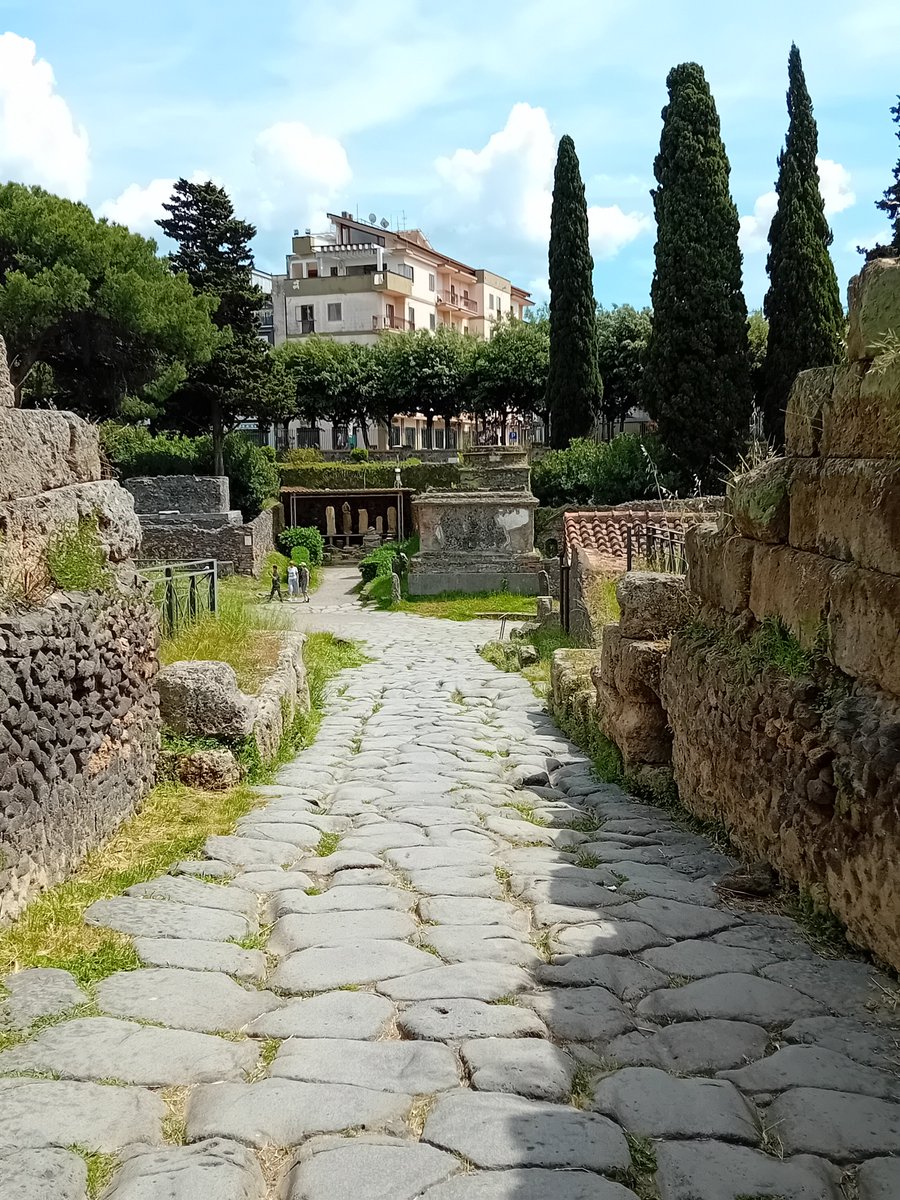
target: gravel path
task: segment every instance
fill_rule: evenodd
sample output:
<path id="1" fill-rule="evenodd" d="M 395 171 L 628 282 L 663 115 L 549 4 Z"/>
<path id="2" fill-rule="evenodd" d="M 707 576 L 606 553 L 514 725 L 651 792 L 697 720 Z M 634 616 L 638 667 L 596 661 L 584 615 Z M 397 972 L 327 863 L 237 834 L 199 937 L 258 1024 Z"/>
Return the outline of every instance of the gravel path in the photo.
<path id="1" fill-rule="evenodd" d="M 334 570 L 296 623 L 365 639 L 373 662 L 335 681 L 318 741 L 283 770 L 233 836 L 208 839 L 207 859 L 91 907 L 87 920 L 134 935 L 144 968 L 104 979 L 95 996 L 101 1016 L 73 1014 L 0 1055 L 0 1200 L 85 1200 L 87 1153 L 116 1154 L 121 1162 L 105 1195 L 110 1200 L 643 1200 L 895 1200 L 900 1191 L 897 986 L 864 963 L 820 959 L 790 920 L 730 908 L 712 887 L 731 862 L 666 815 L 597 780 L 584 756 L 561 736 L 524 680 L 485 664 L 474 646 L 497 632 L 494 623 L 456 624 L 360 610 L 349 591 L 353 576 Z M 63 971 L 24 971 L 6 981 L 5 1020 L 20 1027 L 88 1000 Z"/>

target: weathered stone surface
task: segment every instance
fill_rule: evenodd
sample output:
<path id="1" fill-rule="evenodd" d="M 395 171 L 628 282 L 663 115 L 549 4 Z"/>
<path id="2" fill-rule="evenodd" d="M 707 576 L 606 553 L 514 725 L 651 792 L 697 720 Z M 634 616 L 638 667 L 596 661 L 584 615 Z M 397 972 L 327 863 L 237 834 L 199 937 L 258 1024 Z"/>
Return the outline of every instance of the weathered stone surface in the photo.
<path id="1" fill-rule="evenodd" d="M 640 957 L 658 971 L 691 979 L 726 973 L 744 973 L 751 974 L 775 961 L 775 955 L 761 951 L 747 950 L 722 944 L 705 939 L 688 939 L 669 946 L 647 949 Z"/>
<path id="2" fill-rule="evenodd" d="M 641 1001 L 636 1009 L 639 1015 L 677 1020 L 717 1018 L 755 1023 L 770 1028 L 804 1016 L 817 1016 L 824 1010 L 819 1003 L 785 986 L 750 975 L 729 973 L 695 981 L 680 988 L 658 990 Z"/>
<path id="3" fill-rule="evenodd" d="M 887 365 L 883 371 L 864 370 L 869 365 L 858 363 L 836 368 L 834 390 L 824 410 L 820 453 L 825 458 L 873 459 L 897 459 L 897 431 L 892 419 L 900 393 L 900 368 L 896 362 Z"/>
<path id="4" fill-rule="evenodd" d="M 286 1001 L 281 1007 L 265 1012 L 246 1027 L 250 1035 L 274 1038 L 314 1038 L 374 1039 L 384 1034 L 394 1019 L 395 1011 L 393 1004 L 383 997 L 368 993 L 342 991 Z"/>
<path id="5" fill-rule="evenodd" d="M 584 1171 L 564 1171 L 533 1168 L 461 1175 L 431 1189 L 423 1195 L 422 1200 L 551 1200 L 605 1200 L 636 1200 L 635 1193 L 620 1185 Z"/>
<path id="6" fill-rule="evenodd" d="M 466 998 L 491 1002 L 524 991 L 532 986 L 530 976 L 519 967 L 493 962 L 478 961 L 444 966 L 433 966 L 410 975 L 389 979 L 378 984 L 378 991 L 396 1000 L 413 1001 Z"/>
<path id="7" fill-rule="evenodd" d="M 84 918 L 88 924 L 108 927 L 133 936 L 144 936 L 154 938 L 184 938 L 217 941 L 240 940 L 251 931 L 250 923 L 242 916 L 217 909 L 201 908 L 180 903 L 120 896 L 96 901 L 85 911 Z"/>
<path id="8" fill-rule="evenodd" d="M 226 790 L 238 784 L 242 776 L 240 765 L 232 752 L 227 749 L 195 750 L 184 755 L 170 754 L 163 754 L 164 775 L 175 779 L 186 786 L 209 791 Z"/>
<path id="9" fill-rule="evenodd" d="M 0 1073 L 20 1071 L 51 1072 L 63 1078 L 87 1081 L 113 1079 L 149 1087 L 161 1087 L 241 1078 L 257 1064 L 258 1048 L 250 1041 L 235 1042 L 181 1029 L 163 1029 L 105 1017 L 72 1020 L 47 1029 L 29 1042 L 0 1054 Z"/>
<path id="10" fill-rule="evenodd" d="M 701 905 L 691 904 L 654 896 L 648 896 L 641 899 L 629 902 L 617 909 L 616 918 L 642 922 L 656 930 L 665 937 L 698 937 L 718 932 L 736 923 L 736 918 L 733 914 Z"/>
<path id="11" fill-rule="evenodd" d="M 470 1073 L 472 1085 L 478 1091 L 507 1092 L 537 1099 L 564 1103 L 568 1101 L 575 1071 L 575 1063 L 571 1057 L 550 1043 L 536 1039 L 515 1039 L 485 1038 L 464 1043 L 461 1049 L 461 1056 Z"/>
<path id="12" fill-rule="evenodd" d="M 790 485 L 792 466 L 791 459 L 772 458 L 741 474 L 733 476 L 727 486 L 726 508 L 738 533 L 744 537 L 763 543 L 783 543 L 787 541 L 789 524 Z"/>
<path id="13" fill-rule="evenodd" d="M 173 1146 L 162 1148 L 133 1148 L 125 1157 L 108 1190 L 104 1192 L 105 1200 L 147 1200 L 165 1196 L 167 1200 L 198 1200 L 203 1196 L 215 1196 L 215 1200 L 265 1200 L 267 1193 L 266 1184 L 255 1155 L 245 1147 L 223 1139 L 210 1139 L 188 1146 Z"/>
<path id="14" fill-rule="evenodd" d="M 793 457 L 813 457 L 818 455 L 822 436 L 824 411 L 832 402 L 836 374 L 848 369 L 828 366 L 800 372 L 796 377 L 789 396 L 785 416 L 785 440 L 787 454 Z"/>
<path id="15" fill-rule="evenodd" d="M 857 1178 L 857 1184 L 859 1191 L 859 1200 L 895 1200 L 900 1193 L 900 1158 L 882 1158 L 869 1161 L 860 1167 Z"/>
<path id="16" fill-rule="evenodd" d="M 725 531 L 720 531 L 713 523 L 698 523 L 686 527 L 685 546 L 688 565 L 687 583 L 690 593 L 714 607 L 729 613 L 740 613 L 748 607 L 750 590 L 752 556 L 757 543 Z"/>
<path id="17" fill-rule="evenodd" d="M 160 671 L 157 682 L 162 717 L 166 726 L 178 734 L 246 738 L 252 731 L 257 709 L 257 701 L 241 691 L 233 668 L 225 662 L 208 662 L 191 660 L 169 664 Z"/>
<path id="18" fill-rule="evenodd" d="M 212 1137 L 223 1137 L 261 1148 L 268 1145 L 294 1146 L 316 1133 L 338 1132 L 345 1129 L 384 1129 L 400 1133 L 413 1099 L 409 1096 L 344 1085 L 310 1084 L 284 1079 L 269 1079 L 253 1084 L 200 1085 L 191 1095 L 187 1109 L 187 1134 L 191 1141 Z"/>
<path id="19" fill-rule="evenodd" d="M 720 1139 L 755 1144 L 760 1137 L 753 1110 L 734 1085 L 722 1080 L 674 1078 L 663 1071 L 647 1067 L 625 1068 L 606 1077 L 595 1087 L 592 1108 L 614 1118 L 631 1133 L 653 1137 Z"/>
<path id="20" fill-rule="evenodd" d="M 562 964 L 540 965 L 537 971 L 538 980 L 545 984 L 554 984 L 572 987 L 599 986 L 610 991 L 623 1000 L 635 1000 L 653 990 L 667 985 L 667 976 L 640 961 L 628 957 L 609 954 L 572 958 Z"/>
<path id="21" fill-rule="evenodd" d="M 459 1086 L 459 1073 L 454 1055 L 447 1047 L 438 1044 L 403 1041 L 385 1041 L 372 1043 L 334 1038 L 320 1039 L 289 1040 L 282 1046 L 270 1068 L 270 1075 L 314 1083 L 352 1084 L 370 1089 L 408 1094 L 429 1094 Z"/>
<path id="22" fill-rule="evenodd" d="M 135 510 L 141 514 L 155 514 L 175 511 L 187 514 L 207 514 L 218 513 L 227 514 L 231 509 L 230 482 L 227 476 L 160 475 L 156 476 L 134 476 L 125 480 L 123 484 L 134 498 Z"/>
<path id="23" fill-rule="evenodd" d="M 873 684 L 896 696 L 900 696 L 900 666 L 897 655 L 892 653 L 893 640 L 900 618 L 900 577 L 848 564 L 836 571 L 831 592 L 831 611 L 829 619 L 830 653 L 836 666 L 847 674 Z"/>
<path id="24" fill-rule="evenodd" d="M 749 607 L 756 620 L 779 619 L 804 647 L 811 649 L 821 640 L 821 631 L 830 606 L 832 584 L 838 567 L 834 560 L 786 546 L 768 546 L 758 545 L 753 556 L 751 590 Z"/>
<path id="25" fill-rule="evenodd" d="M 214 835 L 206 839 L 205 851 L 210 857 L 228 864 L 234 868 L 245 870 L 286 867 L 296 862 L 303 850 L 287 841 L 282 841 L 272 838 L 253 838 L 246 836 Z M 302 872 L 292 872 L 290 876 L 285 876 L 294 887 Z"/>
<path id="26" fill-rule="evenodd" d="M 401 941 L 412 936 L 417 930 L 416 922 L 406 913 L 377 909 L 371 912 L 344 912 L 288 915 L 277 921 L 270 936 L 268 948 L 272 954 L 283 955 L 315 947 L 337 947 L 346 942 L 357 943 L 361 941 Z"/>
<path id="27" fill-rule="evenodd" d="M 156 1144 L 162 1140 L 162 1122 L 167 1108 L 159 1096 L 137 1088 L 104 1086 L 94 1083 L 16 1078 L 0 1080 L 0 1147 L 29 1148 L 78 1146 L 90 1151 L 114 1153 L 124 1146 L 136 1143 Z"/>
<path id="28" fill-rule="evenodd" d="M 267 967 L 266 956 L 259 950 L 247 950 L 228 942 L 208 942 L 190 939 L 146 938 L 140 937 L 135 939 L 135 949 L 143 964 L 149 967 L 166 967 L 197 971 L 208 971 L 230 975 L 240 980 L 251 982 L 261 982 L 265 977 Z"/>
<path id="29" fill-rule="evenodd" d="M 460 1163 L 453 1156 L 429 1146 L 412 1144 L 375 1145 L 358 1143 L 328 1147 L 297 1165 L 290 1174 L 284 1200 L 330 1200 L 334 1197 L 366 1196 L 366 1200 L 415 1200 L 424 1195 L 431 1195 L 431 1188 L 460 1171 Z"/>
<path id="30" fill-rule="evenodd" d="M 900 328 L 900 259 L 877 259 L 867 263 L 860 274 L 851 279 L 848 291 L 850 320 L 847 338 L 847 352 L 851 362 L 875 358 L 886 335 Z"/>
<path id="31" fill-rule="evenodd" d="M 85 1002 L 87 997 L 69 972 L 53 968 L 31 968 L 7 975 L 2 982 L 8 994 L 0 1003 L 0 1028 L 6 1027 L 17 1030 L 24 1030 L 41 1017 L 55 1016 Z"/>
<path id="32" fill-rule="evenodd" d="M 627 1167 L 630 1158 L 623 1133 L 610 1121 L 595 1115 L 510 1095 L 462 1091 L 440 1096 L 427 1119 L 422 1137 L 424 1141 L 463 1156 L 479 1167 L 494 1169 L 519 1166 L 573 1168 L 601 1171 Z"/>
<path id="33" fill-rule="evenodd" d="M 585 955 L 616 954 L 633 954 L 651 947 L 667 944 L 668 937 L 643 922 L 613 918 L 563 929 L 555 934 L 555 940 L 563 954 Z"/>
<path id="34" fill-rule="evenodd" d="M 0 1148 L 0 1178 L 4 1192 L 12 1200 L 45 1200 L 52 1196 L 53 1200 L 84 1200 L 87 1183 L 87 1168 L 84 1159 L 78 1154 L 62 1149 L 41 1149 L 21 1150 Z"/>
<path id="35" fill-rule="evenodd" d="M 629 1014 L 612 994 L 601 987 L 586 986 L 575 988 L 553 988 L 522 999 L 522 1003 L 534 1009 L 547 1025 L 554 1037 L 566 1041 L 581 1041 L 608 1040 L 634 1027 Z"/>
<path id="36" fill-rule="evenodd" d="M 547 1036 L 547 1027 L 531 1009 L 510 1005 L 492 1005 L 477 1000 L 455 999 L 446 1001 L 432 1001 L 412 1005 L 405 1009 L 398 1019 L 399 1030 L 407 1037 L 428 1040 L 452 1042 L 485 1037 L 510 1038 Z"/>
<path id="37" fill-rule="evenodd" d="M 866 963 L 837 960 L 810 959 L 800 961 L 777 963 L 762 968 L 761 975 L 793 988 L 844 1015 L 852 1015 L 864 1020 L 871 1016 L 894 1016 L 891 1006 L 884 1003 L 894 985 L 888 976 Z"/>
<path id="38" fill-rule="evenodd" d="M 51 489 L 100 480 L 101 475 L 97 428 L 71 413 L 6 407 L 3 400 L 4 382 L 0 379 L 0 501 L 26 496 L 34 496 Z M 4 358 L 0 350 L 0 375 L 2 375 Z"/>
<path id="39" fill-rule="evenodd" d="M 257 904 L 254 898 L 234 889 L 181 876 L 162 876 L 153 880 L 133 885 L 125 890 L 124 895 L 156 900 L 167 900 L 207 908 L 218 909 L 239 914 L 249 919 L 255 919 L 257 914 Z"/>
<path id="40" fill-rule="evenodd" d="M 770 1121 L 778 1123 L 780 1137 L 787 1153 L 813 1153 L 840 1162 L 860 1161 L 873 1156 L 900 1153 L 900 1105 L 879 1099 L 838 1091 L 799 1087 L 780 1094 L 767 1111 Z"/>
<path id="41" fill-rule="evenodd" d="M 687 595 L 684 578 L 656 572 L 632 571 L 622 576 L 615 588 L 621 612 L 620 631 L 622 637 L 653 640 L 666 637 L 683 623 L 687 615 Z"/>
<path id="42" fill-rule="evenodd" d="M 307 949 L 291 954 L 280 962 L 271 979 L 272 987 L 288 992 L 324 991 L 347 986 L 368 984 L 434 968 L 434 956 L 401 942 L 388 941 L 374 942 L 346 941 L 335 947 Z"/>
<path id="43" fill-rule="evenodd" d="M 416 901 L 415 896 L 407 891 L 392 887 L 353 884 L 349 886 L 332 887 L 329 891 L 315 895 L 309 895 L 304 891 L 279 890 L 272 899 L 270 906 L 271 915 L 275 919 L 291 914 L 311 914 L 349 912 L 372 912 L 376 910 L 388 909 L 404 912 L 414 908 Z"/>
<path id="44" fill-rule="evenodd" d="M 900 1099 L 900 1083 L 895 1075 L 859 1064 L 842 1054 L 821 1048 L 794 1045 L 782 1048 L 770 1056 L 741 1069 L 721 1072 L 719 1077 L 729 1079 L 746 1093 L 769 1093 L 782 1092 L 792 1087 L 830 1089 L 894 1100 Z"/>
<path id="45" fill-rule="evenodd" d="M 676 1142 L 657 1142 L 655 1149 L 658 1167 L 656 1178 L 662 1200 L 737 1200 L 741 1196 L 790 1200 L 843 1200 L 839 1172 L 829 1164 L 815 1158 L 803 1156 L 782 1160 L 749 1148 L 710 1141 Z"/>
<path id="46" fill-rule="evenodd" d="M 456 963 L 481 961 L 507 964 L 532 968 L 542 962 L 534 947 L 502 926 L 461 925 L 429 927 L 420 932 L 419 943 L 431 945 L 446 962 Z"/>
<path id="47" fill-rule="evenodd" d="M 705 1073 L 739 1066 L 762 1057 L 767 1050 L 768 1034 L 761 1026 L 743 1022 L 711 1019 L 672 1024 L 654 1033 L 644 1028 L 613 1039 L 607 1049 L 608 1057 L 623 1065 L 651 1066 L 679 1074 Z"/>
<path id="48" fill-rule="evenodd" d="M 270 992 L 246 989 L 227 976 L 203 971 L 191 971 L 163 968 L 149 968 L 140 970 L 119 972 L 101 981 L 97 989 L 97 1001 L 100 1007 L 111 1015 L 158 1022 L 173 1027 L 204 1032 L 239 1031 L 260 1014 L 280 1005 L 282 1000 Z"/>
<path id="49" fill-rule="evenodd" d="M 896 1066 L 895 1032 L 888 1028 L 862 1025 L 850 1019 L 827 1016 L 802 1019 L 793 1022 L 784 1032 L 784 1038 L 790 1042 L 817 1046 L 844 1054 L 858 1062 L 880 1070 L 893 1070 Z"/>

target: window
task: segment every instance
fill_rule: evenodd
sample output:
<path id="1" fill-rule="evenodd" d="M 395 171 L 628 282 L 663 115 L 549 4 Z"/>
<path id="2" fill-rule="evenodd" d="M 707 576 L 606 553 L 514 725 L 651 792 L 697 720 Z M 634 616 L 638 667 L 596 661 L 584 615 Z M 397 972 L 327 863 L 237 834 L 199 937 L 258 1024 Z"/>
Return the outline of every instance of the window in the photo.
<path id="1" fill-rule="evenodd" d="M 327 303 L 327 320 L 330 322 L 337 322 L 342 320 L 342 302 Z"/>
<path id="2" fill-rule="evenodd" d="M 337 277 L 339 272 L 338 266 L 330 266 L 330 277 Z"/>
<path id="3" fill-rule="evenodd" d="M 433 293 L 436 289 L 436 278 L 434 274 L 428 274 L 428 290 Z"/>
<path id="4" fill-rule="evenodd" d="M 295 311 L 297 315 L 297 322 L 300 326 L 301 333 L 306 334 L 315 332 L 314 310 L 312 305 L 301 305 Z"/>
<path id="5" fill-rule="evenodd" d="M 307 267 L 307 278 L 318 278 L 318 266 L 310 263 Z"/>
<path id="6" fill-rule="evenodd" d="M 401 430 L 399 425 L 394 425 L 392 424 L 390 428 L 390 447 L 395 448 L 399 447 L 401 443 Z"/>
<path id="7" fill-rule="evenodd" d="M 429 326 L 431 331 L 435 330 L 436 326 L 436 316 L 433 312 L 429 316 Z"/>
<path id="8" fill-rule="evenodd" d="M 444 449 L 445 439 L 445 433 L 444 428 L 434 427 L 432 431 L 433 437 L 433 449 Z"/>
<path id="9" fill-rule="evenodd" d="M 416 442 L 416 431 L 415 426 L 407 426 L 404 430 L 404 444 L 408 447 L 415 448 Z"/>
<path id="10" fill-rule="evenodd" d="M 494 297 L 493 293 L 489 293 L 489 309 L 494 310 Z"/>
<path id="11" fill-rule="evenodd" d="M 411 281 L 414 281 L 414 267 L 404 263 L 398 263 L 393 268 L 394 272 Z"/>
<path id="12" fill-rule="evenodd" d="M 411 305 L 408 309 L 408 324 L 410 329 L 414 330 L 416 326 L 415 321 L 415 310 Z"/>

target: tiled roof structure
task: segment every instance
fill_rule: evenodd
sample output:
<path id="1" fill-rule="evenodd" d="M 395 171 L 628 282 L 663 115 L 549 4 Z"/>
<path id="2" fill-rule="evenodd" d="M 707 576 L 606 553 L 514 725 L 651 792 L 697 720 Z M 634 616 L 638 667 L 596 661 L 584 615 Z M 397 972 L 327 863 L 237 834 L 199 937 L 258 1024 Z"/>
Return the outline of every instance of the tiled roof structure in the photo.
<path id="1" fill-rule="evenodd" d="M 636 508 L 611 508 L 600 510 L 573 511 L 564 513 L 564 541 L 567 562 L 571 560 L 573 550 L 577 547 L 596 552 L 602 557 L 601 568 L 617 571 L 624 570 L 626 565 L 626 532 L 629 525 L 671 525 L 680 529 L 686 524 L 710 519 L 710 512 L 683 511 L 673 512 Z"/>

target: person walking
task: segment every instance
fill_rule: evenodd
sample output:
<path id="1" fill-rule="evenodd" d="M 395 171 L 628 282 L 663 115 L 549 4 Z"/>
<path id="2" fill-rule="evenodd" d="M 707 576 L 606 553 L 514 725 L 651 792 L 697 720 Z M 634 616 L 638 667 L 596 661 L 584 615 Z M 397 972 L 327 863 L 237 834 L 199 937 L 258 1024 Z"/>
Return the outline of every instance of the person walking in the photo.
<path id="1" fill-rule="evenodd" d="M 300 574 L 297 565 L 293 562 L 289 565 L 287 575 L 289 600 L 292 601 L 300 595 Z"/>
<path id="2" fill-rule="evenodd" d="M 303 598 L 306 603 L 310 603 L 309 591 L 310 577 L 310 571 L 308 566 L 305 562 L 300 568 L 299 577 L 299 587 Z"/>
<path id="3" fill-rule="evenodd" d="M 283 597 L 281 589 L 281 581 L 279 568 L 276 562 L 272 567 L 271 578 L 271 586 L 268 601 L 269 603 L 277 595 L 279 601 L 283 603 Z"/>

